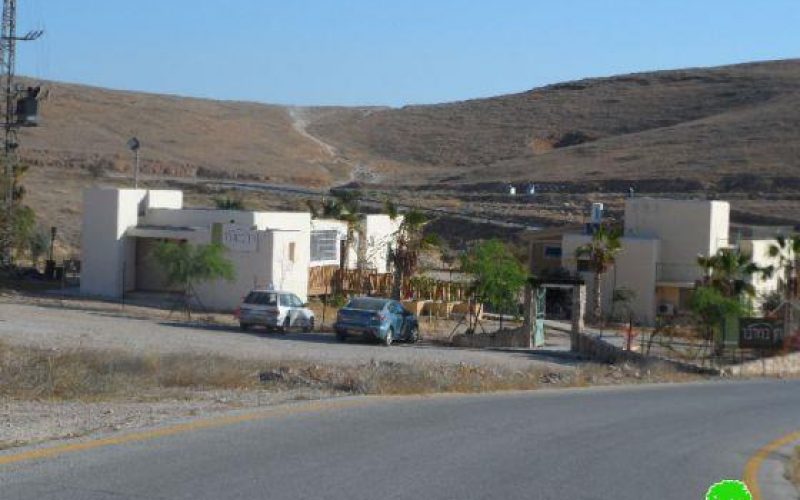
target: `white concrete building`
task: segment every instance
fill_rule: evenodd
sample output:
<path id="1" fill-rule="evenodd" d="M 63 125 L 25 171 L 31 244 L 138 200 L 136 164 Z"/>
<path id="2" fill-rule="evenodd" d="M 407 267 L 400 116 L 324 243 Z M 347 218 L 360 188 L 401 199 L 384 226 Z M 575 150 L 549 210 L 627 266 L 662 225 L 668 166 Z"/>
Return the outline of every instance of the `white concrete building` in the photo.
<path id="1" fill-rule="evenodd" d="M 264 212 L 184 208 L 181 191 L 98 188 L 85 191 L 82 237 L 82 263 L 81 292 L 89 295 L 118 298 L 131 291 L 173 292 L 165 281 L 162 270 L 152 255 L 158 242 L 166 240 L 182 241 L 194 244 L 221 243 L 227 250 L 227 257 L 235 265 L 236 279 L 232 282 L 220 281 L 198 285 L 197 299 L 208 309 L 229 310 L 237 306 L 241 298 L 255 287 L 273 287 L 294 293 L 304 300 L 308 297 L 309 269 L 316 266 L 339 266 L 341 242 L 346 236 L 347 226 L 339 221 L 313 221 L 307 212 Z M 375 243 L 364 250 L 370 258 L 370 265 L 384 273 L 389 269 L 387 241 L 398 223 L 385 216 L 367 216 L 364 223 L 366 240 Z"/>
<path id="2" fill-rule="evenodd" d="M 691 292 L 697 281 L 703 277 L 703 271 L 696 262 L 699 255 L 707 256 L 716 254 L 719 249 L 730 246 L 730 205 L 725 201 L 680 200 L 642 198 L 626 199 L 622 248 L 613 267 L 602 278 L 602 294 L 604 313 L 612 314 L 614 290 L 627 289 L 635 293 L 630 306 L 636 321 L 646 325 L 653 325 L 658 314 L 676 314 L 687 310 Z M 591 236 L 587 234 L 566 234 L 562 240 L 562 264 L 564 268 L 583 275 L 590 290 L 592 277 L 585 264 L 575 257 L 575 250 L 590 241 Z M 766 250 L 774 240 L 751 240 L 736 241 L 742 252 L 752 255 L 755 262 L 765 266 L 773 263 Z M 777 276 L 770 279 L 757 279 L 753 282 L 759 296 L 777 288 Z"/>
<path id="3" fill-rule="evenodd" d="M 393 219 L 383 214 L 370 214 L 363 217 L 358 229 L 354 231 L 352 244 L 346 262 L 348 269 L 355 269 L 359 267 L 359 259 L 363 259 L 361 268 L 383 274 L 391 272 L 391 266 L 389 258 L 389 252 L 402 223 L 402 217 Z M 313 219 L 311 223 L 311 267 L 338 266 L 340 262 L 341 242 L 346 239 L 348 228 L 346 222 L 333 219 Z M 338 238 L 338 243 L 333 240 Z"/>

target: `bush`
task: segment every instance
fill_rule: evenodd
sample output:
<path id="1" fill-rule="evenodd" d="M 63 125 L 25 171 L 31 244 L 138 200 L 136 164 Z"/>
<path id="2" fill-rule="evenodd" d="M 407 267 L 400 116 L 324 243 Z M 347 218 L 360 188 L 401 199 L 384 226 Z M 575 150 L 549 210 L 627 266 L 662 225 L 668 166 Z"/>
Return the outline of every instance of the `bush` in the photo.
<path id="1" fill-rule="evenodd" d="M 491 304 L 501 312 L 508 312 L 514 310 L 518 302 L 519 294 L 527 279 L 526 271 L 504 243 L 498 240 L 491 240 L 480 243 L 462 257 L 462 270 L 473 276 L 473 284 L 474 294 L 477 299 Z"/>

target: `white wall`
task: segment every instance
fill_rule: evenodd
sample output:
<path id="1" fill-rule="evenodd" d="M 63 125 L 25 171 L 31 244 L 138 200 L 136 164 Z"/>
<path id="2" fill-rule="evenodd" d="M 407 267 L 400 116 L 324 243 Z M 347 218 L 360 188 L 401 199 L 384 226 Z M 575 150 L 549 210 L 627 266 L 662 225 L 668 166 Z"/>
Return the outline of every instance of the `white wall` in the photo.
<path id="1" fill-rule="evenodd" d="M 211 309 L 230 310 L 237 306 L 242 297 L 254 287 L 266 287 L 271 283 L 278 287 L 296 294 L 303 300 L 307 300 L 310 247 L 311 214 L 302 212 L 256 212 L 191 209 L 183 209 L 183 197 L 180 191 L 159 190 L 91 189 L 84 193 L 82 293 L 119 298 L 125 290 L 135 290 L 136 248 L 136 236 L 126 236 L 126 231 L 137 226 L 153 226 L 179 228 L 193 228 L 193 231 L 179 231 L 191 244 L 210 244 L 214 223 L 231 223 L 258 230 L 256 251 L 227 251 L 227 256 L 233 263 L 236 270 L 236 279 L 230 283 L 223 281 L 199 285 L 196 290 L 203 305 Z M 386 221 L 370 216 L 367 221 L 367 233 L 378 241 L 387 230 Z M 290 245 L 294 245 L 294 261 L 290 257 Z M 346 234 L 346 224 L 336 221 Z M 140 232 L 140 237 L 151 236 Z"/>
<path id="2" fill-rule="evenodd" d="M 395 243 L 396 235 L 402 223 L 402 216 L 392 220 L 388 215 L 378 214 L 365 216 L 364 227 L 364 232 L 367 246 L 365 253 L 365 257 L 367 261 L 367 267 L 376 269 L 380 273 L 387 273 L 391 271 L 391 267 L 387 258 L 389 249 Z"/>
<path id="3" fill-rule="evenodd" d="M 771 276 L 767 277 L 760 275 L 753 277 L 751 283 L 755 289 L 756 295 L 753 301 L 753 307 L 758 311 L 761 307 L 765 296 L 780 289 L 780 282 L 785 277 L 783 271 L 779 269 L 780 260 L 779 256 L 773 257 L 769 255 L 769 248 L 773 245 L 777 243 L 775 239 L 768 239 L 764 240 L 743 240 L 739 242 L 739 247 L 741 252 L 750 255 L 753 262 L 761 267 L 766 267 L 773 266 L 774 270 Z"/>
<path id="4" fill-rule="evenodd" d="M 380 273 L 386 273 L 391 271 L 391 264 L 387 259 L 389 249 L 395 242 L 397 233 L 402 222 L 402 216 L 392 220 L 388 215 L 378 214 L 364 216 L 361 222 L 361 227 L 363 234 L 363 238 L 355 231 L 354 236 L 354 241 L 348 253 L 348 269 L 354 269 L 358 268 L 358 255 L 360 250 L 365 258 L 365 264 L 368 269 L 374 269 Z M 347 222 L 330 219 L 314 219 L 311 223 L 312 230 L 335 229 L 339 231 L 341 240 L 345 240 L 347 235 Z M 335 261 L 311 262 L 311 266 L 330 265 L 339 265 L 339 259 Z"/>
<path id="5" fill-rule="evenodd" d="M 231 223 L 249 228 L 256 227 L 256 213 L 244 211 L 200 209 L 185 209 L 155 208 L 148 211 L 141 221 L 141 225 L 183 227 L 208 228 L 215 223 Z"/>
<path id="6" fill-rule="evenodd" d="M 276 289 L 293 292 L 304 301 L 307 301 L 308 291 L 310 248 L 306 234 L 300 231 L 270 231 L 272 243 L 271 247 L 272 281 Z M 290 249 L 294 247 L 293 257 Z"/>
<path id="7" fill-rule="evenodd" d="M 139 213 L 147 192 L 143 190 L 127 190 L 96 188 L 84 191 L 82 235 L 82 255 L 81 290 L 84 294 L 114 298 L 122 297 L 123 289 L 123 274 L 130 273 L 130 256 L 133 252 L 131 244 L 124 235 L 128 228 L 136 226 Z"/>
<path id="8" fill-rule="evenodd" d="M 655 198 L 630 198 L 625 201 L 625 236 L 656 238 L 661 240 L 660 259 L 660 281 L 671 282 L 691 282 L 702 277 L 702 271 L 696 263 L 698 255 L 713 255 L 720 248 L 728 245 L 730 205 L 723 201 L 686 200 L 656 199 Z"/>
<path id="9" fill-rule="evenodd" d="M 612 302 L 614 290 L 624 288 L 631 290 L 634 294 L 630 307 L 636 322 L 647 325 L 654 324 L 656 316 L 656 267 L 660 254 L 660 241 L 652 238 L 622 237 L 622 248 L 617 256 L 615 265 L 601 277 L 601 292 L 603 312 L 608 315 L 612 313 Z M 577 273 L 577 259 L 575 255 L 576 249 L 590 242 L 592 236 L 581 234 L 565 234 L 562 241 L 562 267 Z M 594 273 L 585 272 L 580 274 L 587 283 L 587 297 L 592 298 Z M 591 311 L 592 306 L 591 302 L 587 306 L 587 311 Z"/>
<path id="10" fill-rule="evenodd" d="M 174 190 L 149 190 L 146 199 L 146 208 L 149 209 L 159 208 L 178 209 L 183 208 L 183 195 L 182 191 Z"/>
<path id="11" fill-rule="evenodd" d="M 311 225 L 311 214 L 307 212 L 254 212 L 255 224 L 259 230 L 303 230 L 310 231 Z"/>
<path id="12" fill-rule="evenodd" d="M 225 257 L 233 263 L 235 271 L 235 277 L 233 281 L 219 280 L 198 285 L 196 291 L 199 299 L 203 306 L 213 310 L 230 311 L 239 305 L 242 298 L 254 288 L 265 287 L 270 283 L 272 277 L 270 264 L 271 254 L 270 233 L 260 230 L 257 234 L 257 241 L 256 250 L 251 252 L 243 251 L 226 250 Z M 210 232 L 202 232 L 193 237 L 192 244 L 210 244 L 211 236 Z"/>

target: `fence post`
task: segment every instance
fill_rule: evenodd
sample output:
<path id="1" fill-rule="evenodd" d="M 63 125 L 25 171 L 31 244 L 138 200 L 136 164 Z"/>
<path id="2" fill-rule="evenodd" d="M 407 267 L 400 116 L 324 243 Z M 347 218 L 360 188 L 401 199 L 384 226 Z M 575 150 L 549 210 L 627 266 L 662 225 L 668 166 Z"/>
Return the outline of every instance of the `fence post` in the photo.
<path id="1" fill-rule="evenodd" d="M 571 349 L 574 353 L 580 350 L 580 336 L 584 328 L 584 320 L 586 296 L 586 288 L 585 284 L 578 284 L 573 287 L 572 314 L 571 345 Z"/>

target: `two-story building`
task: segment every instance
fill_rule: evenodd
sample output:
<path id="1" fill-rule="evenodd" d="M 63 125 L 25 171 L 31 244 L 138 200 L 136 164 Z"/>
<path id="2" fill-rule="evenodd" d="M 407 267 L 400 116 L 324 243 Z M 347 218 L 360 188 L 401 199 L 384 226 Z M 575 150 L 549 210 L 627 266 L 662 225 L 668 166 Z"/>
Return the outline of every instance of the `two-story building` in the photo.
<path id="1" fill-rule="evenodd" d="M 619 314 L 618 305 L 614 303 L 615 290 L 627 290 L 633 293 L 624 306 L 628 308 L 637 322 L 647 325 L 654 325 L 657 315 L 674 315 L 687 311 L 692 291 L 698 280 L 703 279 L 703 271 L 697 263 L 698 256 L 715 255 L 719 249 L 736 245 L 762 267 L 776 263 L 767 252 L 775 237 L 759 239 L 731 236 L 729 203 L 724 201 L 658 199 L 642 197 L 627 199 L 625 203 L 624 230 L 621 249 L 612 268 L 601 278 L 603 311 L 606 315 Z M 590 289 L 592 282 L 587 261 L 576 258 L 576 249 L 591 241 L 591 234 L 565 234 L 562 239 L 562 266 L 569 271 L 584 275 Z M 778 277 L 774 276 L 770 278 L 756 277 L 753 282 L 759 296 L 778 288 Z"/>

